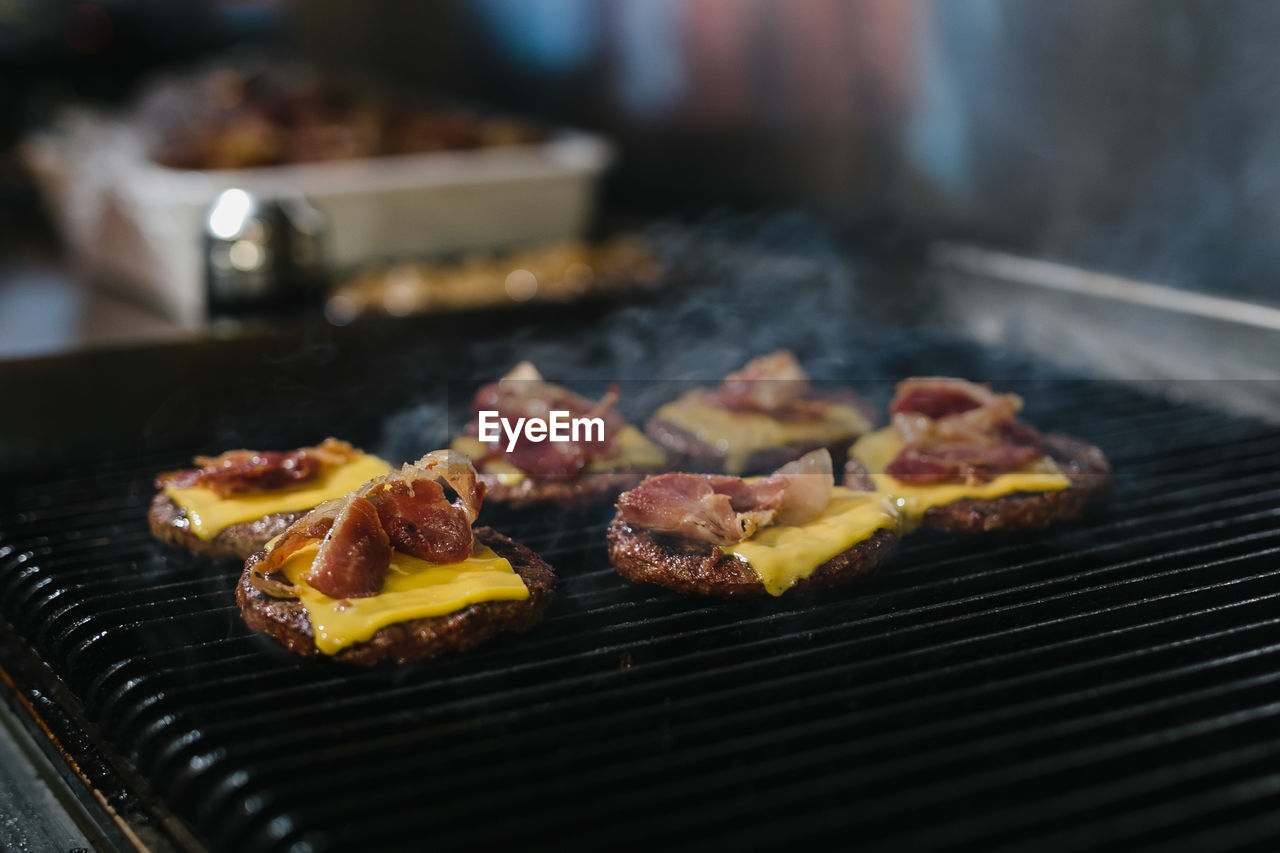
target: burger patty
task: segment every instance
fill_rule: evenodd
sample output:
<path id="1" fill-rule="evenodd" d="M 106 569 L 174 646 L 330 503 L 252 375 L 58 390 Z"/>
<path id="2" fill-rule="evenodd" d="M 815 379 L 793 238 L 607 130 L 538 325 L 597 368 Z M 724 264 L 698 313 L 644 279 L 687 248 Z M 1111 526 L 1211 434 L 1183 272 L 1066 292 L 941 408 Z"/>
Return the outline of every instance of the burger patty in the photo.
<path id="1" fill-rule="evenodd" d="M 828 449 L 834 459 L 844 458 L 857 436 L 828 443 L 816 439 L 763 448 L 749 455 L 741 472 L 726 471 L 727 453 L 699 439 L 687 430 L 658 418 L 652 418 L 646 425 L 646 434 L 667 453 L 672 470 L 700 473 L 729 473 L 745 475 L 769 473 L 807 453 L 824 447 Z"/>
<path id="2" fill-rule="evenodd" d="M 528 589 L 528 599 L 518 601 L 495 601 L 472 604 L 449 614 L 409 620 L 381 628 L 367 641 L 346 647 L 331 657 L 346 663 L 370 665 L 387 659 L 400 663 L 434 657 L 448 651 L 465 651 L 502 632 L 520 632 L 530 629 L 540 621 L 552 598 L 555 582 L 554 570 L 531 550 L 486 527 L 474 530 L 475 539 L 509 561 Z M 268 635 L 290 651 L 305 656 L 320 655 L 307 612 L 299 600 L 274 598 L 257 590 L 250 581 L 251 568 L 266 555 L 264 550 L 249 558 L 236 589 L 236 597 L 243 619 L 250 628 Z"/>
<path id="3" fill-rule="evenodd" d="M 1100 449 L 1083 441 L 1064 435 L 1045 435 L 1044 440 L 1047 453 L 1071 482 L 1070 488 L 1049 491 L 1017 492 L 991 499 L 962 499 L 926 510 L 921 526 L 945 532 L 967 534 L 999 531 L 1006 532 L 1042 529 L 1054 523 L 1078 518 L 1089 504 L 1101 498 L 1109 490 L 1111 479 L 1109 463 Z M 846 465 L 845 485 L 850 488 L 865 488 L 866 470 L 852 458 Z"/>
<path id="4" fill-rule="evenodd" d="M 657 585 L 685 594 L 737 599 L 766 597 L 768 593 L 756 573 L 745 559 L 725 552 L 715 545 L 676 538 L 631 527 L 618 514 L 610 524 L 606 534 L 609 558 L 618 574 L 631 581 Z M 797 582 L 790 591 L 801 592 L 806 590 L 831 587 L 851 582 L 873 571 L 890 553 L 898 541 L 896 532 L 882 528 L 867 538 L 822 564 L 809 576 Z"/>
<path id="5" fill-rule="evenodd" d="M 608 472 L 589 472 L 574 480 L 539 480 L 528 477 L 513 485 L 504 485 L 495 474 L 480 472 L 479 478 L 486 486 L 485 501 L 519 509 L 551 505 L 568 511 L 581 511 L 597 505 L 611 503 L 620 493 L 636 486 L 648 475 L 658 472 L 654 469 L 628 469 Z"/>
<path id="6" fill-rule="evenodd" d="M 184 548 L 194 553 L 210 557 L 244 560 L 263 547 L 269 540 L 282 533 L 294 521 L 304 515 L 305 511 L 278 513 L 224 528 L 209 540 L 202 539 L 192 531 L 186 510 L 178 505 L 164 492 L 158 492 L 152 500 L 148 515 L 149 526 L 153 536 L 167 545 Z"/>

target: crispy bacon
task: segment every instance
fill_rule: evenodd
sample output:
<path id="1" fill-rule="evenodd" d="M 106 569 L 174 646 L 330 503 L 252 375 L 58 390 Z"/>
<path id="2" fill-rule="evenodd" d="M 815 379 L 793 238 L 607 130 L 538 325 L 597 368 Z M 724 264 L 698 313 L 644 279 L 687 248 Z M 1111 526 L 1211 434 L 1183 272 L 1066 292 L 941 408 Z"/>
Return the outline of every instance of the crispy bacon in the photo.
<path id="1" fill-rule="evenodd" d="M 474 545 L 471 526 L 480 511 L 485 489 L 468 459 L 447 449 L 429 453 L 394 472 L 370 481 L 354 492 L 321 505 L 289 527 L 270 551 L 254 565 L 250 580 L 260 590 L 275 597 L 291 597 L 296 594 L 281 572 L 289 557 L 308 544 L 323 540 L 307 582 L 328 596 L 347 598 L 374 595 L 382 586 L 392 549 L 436 563 L 457 562 L 470 556 Z M 456 495 L 451 502 L 445 493 L 446 486 Z"/>
<path id="2" fill-rule="evenodd" d="M 510 453 L 505 450 L 505 438 L 496 445 L 490 445 L 490 458 L 502 458 L 538 480 L 564 480 L 578 478 L 592 460 L 614 457 L 619 451 L 615 435 L 626 423 L 614 409 L 619 396 L 616 387 L 611 387 L 604 397 L 594 402 L 552 383 L 546 382 L 532 364 L 523 361 L 498 382 L 481 387 L 474 398 L 473 411 L 495 411 L 512 425 L 522 418 L 547 419 L 552 410 L 567 411 L 570 418 L 600 418 L 604 423 L 603 440 L 586 440 L 559 442 L 530 442 L 522 433 Z M 467 430 L 473 435 L 478 433 L 478 421 L 473 421 Z"/>
<path id="3" fill-rule="evenodd" d="M 928 377 L 909 379 L 899 384 L 890 408 L 893 424 L 904 441 L 905 447 L 886 468 L 886 473 L 905 482 L 924 484 L 944 482 L 984 482 L 1003 472 L 1018 470 L 1044 454 L 1044 445 L 1039 433 L 1016 418 L 1023 402 L 1014 394 L 995 394 L 989 387 L 957 379 Z"/>
<path id="4" fill-rule="evenodd" d="M 473 542 L 470 523 L 464 512 L 449 502 L 440 483 L 433 481 L 410 483 L 401 481 L 390 483 L 371 495 L 382 528 L 399 551 L 431 562 L 444 563 L 456 562 L 470 556 Z"/>
<path id="5" fill-rule="evenodd" d="M 375 490 L 377 484 L 397 479 L 409 482 L 439 481 L 448 486 L 457 495 L 452 505 L 463 512 L 468 522 L 474 522 L 479 514 L 486 491 L 485 485 L 478 480 L 476 471 L 471 461 L 464 455 L 447 449 L 429 452 L 415 462 L 406 464 L 401 470 L 370 482 L 365 488 L 369 491 Z"/>
<path id="6" fill-rule="evenodd" d="M 392 550 L 388 536 L 381 526 L 378 512 L 368 499 L 354 496 L 341 510 L 321 543 L 306 580 L 309 585 L 328 596 L 339 599 L 372 596 L 380 590 L 390 564 Z"/>
<path id="7" fill-rule="evenodd" d="M 313 479 L 326 469 L 340 465 L 354 457 L 358 451 L 348 443 L 327 437 L 320 445 L 288 451 L 269 451 L 231 450 L 215 457 L 199 456 L 194 458 L 195 468 L 163 473 L 156 480 L 156 488 L 197 486 L 210 489 L 221 497 L 268 492 L 294 486 Z"/>
<path id="8" fill-rule="evenodd" d="M 428 454 L 398 471 L 372 481 L 360 490 L 374 503 L 382 526 L 395 549 L 422 559 L 439 563 L 455 562 L 470 556 L 473 546 L 471 523 L 477 518 L 486 487 L 477 480 L 475 469 L 465 457 L 447 450 L 439 450 Z M 451 502 L 446 496 L 442 482 L 456 492 L 457 498 Z"/>
<path id="9" fill-rule="evenodd" d="M 964 380 L 944 377 L 919 377 L 904 380 L 897 385 L 894 398 L 890 405 L 890 416 L 906 412 L 919 414 L 931 419 L 937 419 L 985 406 L 989 407 L 997 404 L 1001 396 L 994 393 L 989 387 Z"/>
<path id="10" fill-rule="evenodd" d="M 786 409 L 803 398 L 810 390 L 809 377 L 789 350 L 779 350 L 749 361 L 744 367 L 725 376 L 718 387 L 707 394 L 707 401 L 719 407 L 737 411 L 777 412 Z"/>
<path id="11" fill-rule="evenodd" d="M 783 466 L 768 477 L 752 482 L 725 475 L 670 473 L 648 478 L 634 489 L 621 495 L 617 505 L 624 521 L 632 526 L 681 538 L 726 545 L 750 539 L 760 528 L 773 523 L 800 524 L 819 516 L 829 502 L 832 485 L 832 464 L 829 452 L 822 448 Z"/>
<path id="12" fill-rule="evenodd" d="M 260 591 L 277 598 L 296 597 L 296 592 L 283 571 L 288 559 L 303 548 L 327 536 L 336 519 L 346 506 L 350 495 L 324 502 L 290 525 L 265 555 L 251 567 L 250 582 Z"/>
<path id="13" fill-rule="evenodd" d="M 768 523 L 775 514 L 773 510 L 747 510 L 735 508 L 729 495 L 716 489 L 717 483 L 713 476 L 671 472 L 647 479 L 636 488 L 621 495 L 617 505 L 624 521 L 633 526 L 682 538 L 727 545 L 748 538 L 761 526 Z"/>
<path id="14" fill-rule="evenodd" d="M 857 404 L 852 395 L 821 395 L 816 395 L 811 388 L 810 378 L 789 350 L 779 350 L 752 360 L 739 370 L 726 375 L 718 387 L 706 393 L 704 399 L 712 405 L 732 411 L 760 412 L 791 420 L 822 419 L 833 402 Z"/>

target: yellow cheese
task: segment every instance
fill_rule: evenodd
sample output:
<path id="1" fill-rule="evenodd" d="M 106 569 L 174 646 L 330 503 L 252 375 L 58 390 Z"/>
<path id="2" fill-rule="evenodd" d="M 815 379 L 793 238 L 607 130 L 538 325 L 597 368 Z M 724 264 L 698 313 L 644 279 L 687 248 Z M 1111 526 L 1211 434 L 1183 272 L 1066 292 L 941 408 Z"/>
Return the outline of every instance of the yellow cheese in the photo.
<path id="1" fill-rule="evenodd" d="M 803 441 L 818 441 L 824 444 L 857 437 L 871 428 L 869 420 L 855 407 L 833 403 L 826 409 L 823 418 L 814 420 L 782 420 L 763 413 L 730 411 L 706 402 L 706 390 L 694 389 L 658 409 L 654 418 L 673 424 L 726 456 L 725 471 L 731 474 L 742 474 L 751 455 L 759 451 Z"/>
<path id="2" fill-rule="evenodd" d="M 882 473 L 903 448 L 904 443 L 896 429 L 890 426 L 866 434 L 860 437 L 850 449 L 850 456 L 855 458 L 865 466 L 868 472 L 873 474 Z"/>
<path id="3" fill-rule="evenodd" d="M 587 473 L 599 473 L 613 471 L 631 467 L 660 469 L 666 466 L 666 458 L 662 450 L 633 426 L 625 425 L 614 435 L 619 447 L 619 453 L 609 458 L 592 460 L 587 467 Z M 494 475 L 503 486 L 514 486 L 528 477 L 521 469 L 500 458 L 496 458 L 484 462 L 479 468 L 485 473 Z M 488 446 L 473 436 L 459 436 L 452 442 L 452 448 L 474 460 L 482 459 L 492 451 Z"/>
<path id="4" fill-rule="evenodd" d="M 166 487 L 165 492 L 177 505 L 185 510 L 192 530 L 200 539 L 208 541 L 227 527 L 278 513 L 309 510 L 327 500 L 339 497 L 372 479 L 389 473 L 389 464 L 376 456 L 362 454 L 346 463 L 327 470 L 314 479 L 291 488 L 259 494 L 222 498 L 206 487 Z"/>
<path id="5" fill-rule="evenodd" d="M 625 425 L 614 435 L 620 449 L 619 453 L 610 458 L 593 460 L 586 469 L 590 472 L 602 472 L 628 468 L 645 468 L 662 469 L 667 463 L 666 456 L 662 450 L 634 426 Z"/>
<path id="6" fill-rule="evenodd" d="M 898 528 L 898 516 L 887 499 L 878 493 L 859 492 L 835 486 L 828 505 L 820 517 L 803 525 L 773 525 L 760 530 L 751 539 L 723 549 L 748 561 L 769 594 L 779 596 L 799 581 L 808 577 L 822 564 L 868 538 L 878 530 Z"/>
<path id="7" fill-rule="evenodd" d="M 917 527 L 928 508 L 944 505 L 962 499 L 991 499 L 1019 492 L 1053 491 L 1069 488 L 1071 483 L 1050 457 L 1042 457 L 1019 471 L 1002 474 L 985 483 L 947 483 L 931 485 L 917 485 L 904 483 L 884 473 L 885 469 L 903 447 L 903 440 L 892 426 L 861 437 L 850 450 L 850 455 L 866 467 L 879 492 L 889 497 L 902 515 L 907 530 Z"/>
<path id="8" fill-rule="evenodd" d="M 306 610 L 313 630 L 317 650 L 332 655 L 352 644 L 367 641 L 381 628 L 404 621 L 448 614 L 475 603 L 527 599 L 530 592 L 507 560 L 478 542 L 471 558 L 455 564 L 433 564 L 395 551 L 382 590 L 375 596 L 340 600 L 328 597 L 307 585 L 302 579 L 309 571 L 320 544 L 316 543 L 299 550 L 287 560 L 283 568 L 286 575 L 298 588 L 300 601 Z"/>

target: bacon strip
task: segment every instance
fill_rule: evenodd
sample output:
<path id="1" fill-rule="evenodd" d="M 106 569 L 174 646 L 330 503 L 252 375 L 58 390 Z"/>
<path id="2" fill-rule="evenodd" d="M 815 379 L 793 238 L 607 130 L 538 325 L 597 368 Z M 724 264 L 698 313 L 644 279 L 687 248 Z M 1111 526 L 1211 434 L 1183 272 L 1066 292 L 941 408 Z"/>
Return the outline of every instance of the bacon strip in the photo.
<path id="1" fill-rule="evenodd" d="M 196 486 L 208 488 L 224 499 L 234 495 L 257 494 L 287 488 L 314 479 L 327 469 L 343 464 L 356 456 L 358 451 L 348 443 L 327 437 L 320 445 L 288 451 L 270 451 L 232 450 L 214 457 L 198 456 L 194 458 L 195 468 L 163 473 L 156 478 L 156 488 L 169 486 L 186 487 Z"/>
<path id="2" fill-rule="evenodd" d="M 285 599 L 296 595 L 281 571 L 291 555 L 318 539 L 323 541 L 306 582 L 322 592 L 337 599 L 374 595 L 381 588 L 393 549 L 431 562 L 446 563 L 461 561 L 472 555 L 474 541 L 471 526 L 480 510 L 485 490 L 470 462 L 463 456 L 444 449 L 428 454 L 394 472 L 375 479 L 342 498 L 326 502 L 292 524 L 268 553 L 254 565 L 250 581 L 266 594 Z M 446 493 L 446 486 L 456 495 L 451 502 Z"/>
<path id="3" fill-rule="evenodd" d="M 437 563 L 457 562 L 470 556 L 473 546 L 471 526 L 465 512 L 449 502 L 440 483 L 428 480 L 415 482 L 399 481 L 386 484 L 370 495 L 381 527 L 397 550 L 415 557 Z"/>
<path id="4" fill-rule="evenodd" d="M 567 411 L 570 418 L 600 418 L 604 421 L 603 440 L 596 440 L 593 433 L 590 440 L 552 442 L 548 440 L 533 442 L 521 435 L 510 453 L 505 450 L 505 438 L 496 445 L 490 445 L 490 458 L 502 458 L 538 480 L 575 480 L 593 460 L 614 457 L 619 451 L 615 435 L 626 423 L 614 409 L 619 396 L 616 387 L 611 387 L 604 397 L 594 402 L 553 383 L 546 382 L 532 364 L 523 361 L 498 382 L 482 386 L 473 400 L 473 412 L 494 411 L 513 425 L 521 418 L 547 419 L 552 410 Z M 478 421 L 473 421 L 467 430 L 471 435 L 478 434 Z"/>
<path id="5" fill-rule="evenodd" d="M 752 360 L 739 370 L 726 375 L 718 388 L 707 396 L 710 401 L 725 408 L 775 411 L 804 396 L 809 390 L 809 377 L 789 350 L 779 350 Z"/>
<path id="6" fill-rule="evenodd" d="M 1044 454 L 1043 440 L 1037 431 L 1016 419 L 1023 401 L 1014 394 L 995 394 L 989 387 L 959 379 L 927 377 L 906 380 L 898 385 L 890 410 L 893 424 L 905 442 L 904 448 L 886 468 L 886 473 L 905 482 L 923 484 L 946 482 L 986 482 L 1001 473 L 1020 469 Z"/>
<path id="7" fill-rule="evenodd" d="M 336 518 L 320 546 L 306 579 L 309 585 L 328 596 L 339 599 L 373 596 L 381 588 L 390 564 L 392 551 L 388 536 L 381 527 L 378 512 L 367 498 L 356 497 L 346 503 Z"/>
<path id="8" fill-rule="evenodd" d="M 753 359 L 742 368 L 725 376 L 718 387 L 706 393 L 704 399 L 712 405 L 732 411 L 760 412 L 791 420 L 822 419 L 833 402 L 856 403 L 851 394 L 845 399 L 830 395 L 818 396 L 813 393 L 809 376 L 789 350 L 778 350 L 772 353 Z"/>
<path id="9" fill-rule="evenodd" d="M 296 597 L 296 592 L 282 570 L 290 557 L 312 543 L 325 538 L 350 499 L 350 495 L 324 502 L 291 524 L 277 540 L 269 552 L 251 567 L 250 581 L 259 591 L 277 598 L 287 598 Z"/>
<path id="10" fill-rule="evenodd" d="M 670 473 L 648 478 L 636 488 L 621 495 L 617 505 L 623 520 L 632 526 L 681 538 L 723 545 L 744 541 L 769 524 L 802 524 L 820 515 L 829 502 L 832 486 L 832 461 L 827 449 L 819 449 L 783 466 L 768 477 L 752 482 L 725 475 Z"/>

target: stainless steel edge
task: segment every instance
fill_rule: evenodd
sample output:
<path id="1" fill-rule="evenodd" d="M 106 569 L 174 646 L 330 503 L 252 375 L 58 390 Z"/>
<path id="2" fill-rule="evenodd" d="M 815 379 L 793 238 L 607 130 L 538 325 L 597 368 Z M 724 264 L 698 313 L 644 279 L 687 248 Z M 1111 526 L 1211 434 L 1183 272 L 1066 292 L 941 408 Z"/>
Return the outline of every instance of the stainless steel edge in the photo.
<path id="1" fill-rule="evenodd" d="M 929 249 L 930 283 L 937 311 L 961 332 L 981 342 L 1024 351 L 1068 369 L 1140 384 L 1176 397 L 1193 400 L 1280 423 L 1280 309 L 1218 297 L 968 245 L 939 243 Z"/>

